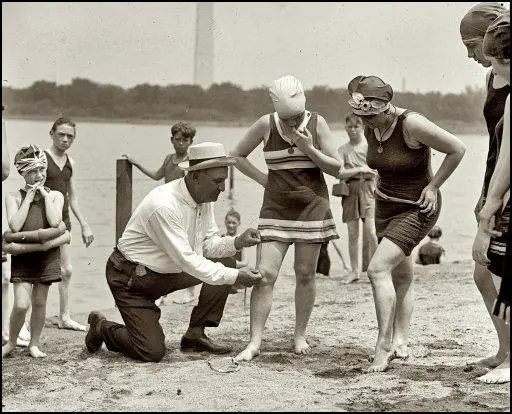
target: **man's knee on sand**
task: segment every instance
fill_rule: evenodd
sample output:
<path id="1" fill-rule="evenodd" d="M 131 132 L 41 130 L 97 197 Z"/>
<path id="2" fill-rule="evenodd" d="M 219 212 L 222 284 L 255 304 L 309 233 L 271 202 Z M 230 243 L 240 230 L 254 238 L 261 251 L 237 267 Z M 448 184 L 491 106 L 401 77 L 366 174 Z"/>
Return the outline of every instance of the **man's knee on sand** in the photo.
<path id="1" fill-rule="evenodd" d="M 134 352 L 137 354 L 138 358 L 144 362 L 158 362 L 162 360 L 165 354 L 166 350 L 164 341 L 155 340 L 145 341 L 144 345 L 138 346 L 134 346 Z"/>

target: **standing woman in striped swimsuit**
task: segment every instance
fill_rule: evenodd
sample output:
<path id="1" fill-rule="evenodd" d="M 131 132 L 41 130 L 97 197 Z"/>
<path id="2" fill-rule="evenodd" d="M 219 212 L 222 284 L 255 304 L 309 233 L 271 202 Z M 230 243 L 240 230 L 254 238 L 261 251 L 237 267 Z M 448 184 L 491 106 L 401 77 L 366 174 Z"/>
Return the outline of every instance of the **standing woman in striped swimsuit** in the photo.
<path id="1" fill-rule="evenodd" d="M 465 145 L 456 137 L 430 121 L 422 115 L 405 109 L 396 107 L 390 103 L 394 93 L 391 86 L 376 76 L 357 76 L 348 84 L 349 100 L 353 113 L 360 116 L 365 126 L 365 136 L 368 142 L 367 163 L 370 168 L 377 170 L 379 174 L 375 194 L 376 201 L 375 222 L 379 245 L 370 261 L 367 273 L 372 286 L 379 331 L 373 360 L 368 372 L 382 372 L 393 358 L 406 358 L 410 323 L 413 307 L 413 268 L 411 252 L 429 232 L 439 217 L 441 206 L 440 187 L 458 166 L 466 150 Z M 437 172 L 432 175 L 430 153 L 431 148 L 446 155 Z"/>
<path id="2" fill-rule="evenodd" d="M 246 348 L 237 356 L 237 360 L 250 360 L 259 354 L 263 330 L 271 308 L 274 285 L 290 243 L 295 245 L 294 269 L 296 277 L 295 304 L 296 318 L 294 337 L 294 353 L 299 354 L 309 353 L 310 349 L 305 336 L 308 321 L 314 305 L 316 292 L 315 281 L 316 268 L 321 244 L 338 237 L 330 208 L 329 195 L 323 173 L 337 177 L 341 166 L 337 152 L 337 145 L 324 118 L 316 113 L 305 110 L 304 90 L 299 80 L 292 76 L 285 76 L 273 82 L 269 92 L 276 112 L 264 115 L 253 124 L 231 154 L 238 158 L 237 168 L 243 173 L 261 184 L 265 189 L 258 225 L 262 242 L 257 248 L 257 267 L 262 275 L 262 281 L 253 287 L 250 306 L 250 341 Z M 264 155 L 269 174 L 263 173 L 247 160 L 247 156 L 262 142 Z"/>

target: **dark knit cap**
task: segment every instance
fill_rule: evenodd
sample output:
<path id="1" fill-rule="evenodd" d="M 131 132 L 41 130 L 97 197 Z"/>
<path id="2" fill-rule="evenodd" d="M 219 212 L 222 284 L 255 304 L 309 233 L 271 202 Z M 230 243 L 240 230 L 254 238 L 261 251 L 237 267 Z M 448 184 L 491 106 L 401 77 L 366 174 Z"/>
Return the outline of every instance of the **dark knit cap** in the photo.
<path id="1" fill-rule="evenodd" d="M 510 11 L 508 10 L 503 13 L 491 24 L 487 30 L 483 40 L 482 50 L 485 55 L 501 59 L 505 58 L 510 59 Z"/>

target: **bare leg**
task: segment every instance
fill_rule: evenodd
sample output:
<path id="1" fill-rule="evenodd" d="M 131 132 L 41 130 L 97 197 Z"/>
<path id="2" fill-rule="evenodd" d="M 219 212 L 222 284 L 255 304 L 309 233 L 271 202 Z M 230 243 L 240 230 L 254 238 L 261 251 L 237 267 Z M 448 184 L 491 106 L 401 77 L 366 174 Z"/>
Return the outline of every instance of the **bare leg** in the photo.
<path id="1" fill-rule="evenodd" d="M 410 322 L 414 306 L 413 273 L 413 266 L 411 256 L 404 258 L 401 263 L 396 266 L 392 271 L 392 280 L 396 294 L 396 301 L 394 322 L 393 329 L 393 340 L 394 356 L 400 358 L 406 359 L 409 355 L 407 350 L 409 337 Z"/>
<path id="2" fill-rule="evenodd" d="M 378 244 L 378 239 L 377 237 L 374 218 L 370 218 L 366 217 L 363 223 L 363 231 L 366 235 L 366 240 L 368 244 L 368 250 L 370 261 L 377 248 Z"/>
<path id="3" fill-rule="evenodd" d="M 310 316 L 313 309 L 316 295 L 315 272 L 321 245 L 320 243 L 311 244 L 305 243 L 295 243 L 295 259 L 294 268 L 296 276 L 295 302 L 296 318 L 294 337 L 294 352 L 297 354 L 306 354 L 310 352 L 310 347 L 306 340 L 305 333 Z"/>
<path id="4" fill-rule="evenodd" d="M 483 365 L 492 368 L 496 368 L 503 362 L 509 353 L 510 345 L 510 330 L 505 321 L 493 315 L 493 304 L 498 292 L 493 281 L 493 277 L 486 267 L 482 266 L 475 262 L 474 277 L 475 283 L 483 299 L 486 308 L 491 319 L 497 334 L 499 342 L 499 348 L 496 354 L 488 356 L 470 363 L 472 364 Z"/>
<path id="5" fill-rule="evenodd" d="M 41 284 L 38 283 L 34 285 L 32 292 L 32 312 L 30 324 L 31 339 L 28 347 L 31 357 L 39 358 L 48 356 L 39 349 L 39 345 L 41 333 L 44 326 L 46 315 L 46 307 L 49 285 Z"/>
<path id="6" fill-rule="evenodd" d="M 64 329 L 68 329 L 80 331 L 86 331 L 86 327 L 71 319 L 69 304 L 69 289 L 72 273 L 70 245 L 60 245 L 61 261 L 61 274 L 62 280 L 58 285 L 59 289 L 60 309 L 60 313 L 58 323 L 59 328 Z"/>
<path id="7" fill-rule="evenodd" d="M 246 348 L 234 358 L 238 361 L 249 361 L 259 354 L 261 345 L 263 331 L 272 305 L 273 291 L 274 285 L 276 280 L 289 244 L 275 241 L 258 244 L 257 252 L 257 267 L 262 275 L 262 279 L 258 285 L 253 286 L 251 294 L 250 305 L 250 341 Z M 316 268 L 316 261 L 315 266 L 314 272 Z"/>
<path id="8" fill-rule="evenodd" d="M 371 260 L 368 269 L 368 276 L 371 283 L 373 294 L 379 331 L 375 351 L 375 356 L 373 360 L 372 365 L 368 368 L 367 372 L 381 372 L 386 370 L 390 361 L 393 357 L 394 351 L 392 342 L 396 303 L 396 293 L 392 280 L 391 271 L 406 257 L 400 248 L 385 237 L 378 246 L 376 251 Z"/>
<path id="9" fill-rule="evenodd" d="M 9 291 L 10 281 L 10 260 L 2 263 L 2 346 L 8 341 L 9 335 L 9 321 L 11 310 L 12 303 L 11 296 Z"/>
<path id="10" fill-rule="evenodd" d="M 353 221 L 347 222 L 349 244 L 348 248 L 349 250 L 349 254 L 352 271 L 348 274 L 347 278 L 344 283 L 348 284 L 356 281 L 360 279 L 359 262 L 359 228 L 360 226 L 359 219 Z"/>
<path id="11" fill-rule="evenodd" d="M 32 289 L 32 285 L 29 283 L 14 283 L 14 305 L 10 316 L 9 333 L 9 338 L 7 343 L 2 346 L 2 358 L 10 354 L 16 347 L 16 343 L 19 332 L 25 320 L 25 315 L 30 304 L 30 300 Z"/>
<path id="12" fill-rule="evenodd" d="M 493 384 L 510 382 L 510 352 L 508 352 L 504 360 L 496 367 L 486 374 L 478 378 L 479 381 L 486 383 Z M 497 292 L 499 292 L 502 279 L 499 277 L 491 273 L 493 283 Z M 510 342 L 506 343 L 507 348 L 508 350 L 510 346 Z M 496 318 L 504 323 L 505 323 L 501 318 Z"/>

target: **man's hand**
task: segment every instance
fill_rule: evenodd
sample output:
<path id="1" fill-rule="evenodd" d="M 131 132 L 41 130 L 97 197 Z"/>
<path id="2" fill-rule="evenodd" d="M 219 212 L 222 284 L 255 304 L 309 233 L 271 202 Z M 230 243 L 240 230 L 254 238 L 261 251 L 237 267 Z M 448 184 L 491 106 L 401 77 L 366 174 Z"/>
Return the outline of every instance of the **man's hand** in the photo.
<path id="1" fill-rule="evenodd" d="M 238 276 L 235 283 L 241 284 L 246 287 L 250 287 L 260 282 L 262 278 L 261 274 L 256 270 L 252 268 L 248 267 L 244 267 L 239 269 L 238 270 Z"/>
<path id="2" fill-rule="evenodd" d="M 250 247 L 257 244 L 261 242 L 260 235 L 259 231 L 251 228 L 248 228 L 240 235 L 235 238 L 235 248 L 238 250 L 245 247 Z"/>

